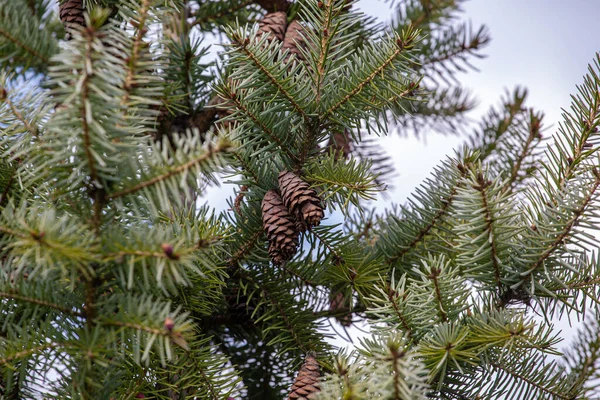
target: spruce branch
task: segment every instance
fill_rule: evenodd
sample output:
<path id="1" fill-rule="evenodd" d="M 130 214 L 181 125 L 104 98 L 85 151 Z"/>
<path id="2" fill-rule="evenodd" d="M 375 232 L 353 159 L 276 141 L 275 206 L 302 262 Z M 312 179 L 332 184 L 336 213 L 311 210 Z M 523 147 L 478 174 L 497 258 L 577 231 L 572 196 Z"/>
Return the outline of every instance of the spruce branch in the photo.
<path id="1" fill-rule="evenodd" d="M 524 182 L 529 178 L 534 177 L 537 172 L 539 159 L 543 157 L 541 153 L 543 114 L 525 107 L 527 93 L 525 89 L 517 87 L 513 93 L 506 95 L 499 110 L 492 107 L 479 125 L 479 129 L 474 132 L 468 140 L 470 147 L 477 148 L 481 152 L 480 159 L 490 171 L 493 177 L 503 175 L 508 177 L 505 184 L 505 189 L 508 193 L 524 191 Z"/>
<path id="2" fill-rule="evenodd" d="M 518 215 L 514 210 L 514 197 L 508 195 L 505 190 L 506 186 L 505 182 L 499 178 L 490 179 L 489 173 L 482 168 L 480 164 L 476 163 L 471 166 L 462 186 L 458 189 L 456 199 L 454 203 L 456 223 L 453 229 L 456 235 L 457 264 L 462 268 L 464 275 L 482 284 L 484 290 L 497 290 L 500 295 L 505 292 L 505 273 L 512 254 L 517 251 L 514 238 L 519 236 L 524 227 L 519 227 Z"/>
<path id="3" fill-rule="evenodd" d="M 469 166 L 474 160 L 472 156 L 467 155 L 461 160 L 446 160 L 441 167 L 436 168 L 433 178 L 427 179 L 423 185 L 416 192 L 415 199 L 409 199 L 409 205 L 401 208 L 399 215 L 388 213 L 378 227 L 378 240 L 376 244 L 377 251 L 391 264 L 398 262 L 407 263 L 414 257 L 418 259 L 423 256 L 418 253 L 426 246 L 432 251 L 438 247 L 432 239 L 438 237 L 442 243 L 452 241 L 454 235 L 450 229 L 444 225 L 448 219 L 452 217 L 454 205 L 459 188 L 464 184 L 463 178 L 467 175 Z"/>
<path id="4" fill-rule="evenodd" d="M 242 245 L 239 249 L 228 261 L 228 266 L 232 266 L 236 265 L 244 259 L 244 258 L 251 250 L 257 243 L 259 238 L 263 235 L 263 231 L 259 230 L 253 234 L 247 242 Z"/>
<path id="5" fill-rule="evenodd" d="M 564 120 L 559 123 L 558 133 L 555 137 L 555 148 L 549 148 L 546 153 L 548 161 L 543 163 L 544 168 L 542 179 L 553 184 L 556 194 L 564 191 L 570 181 L 576 178 L 582 170 L 590 169 L 590 157 L 596 154 L 597 150 L 594 146 L 596 134 L 600 125 L 600 53 L 596 53 L 594 60 L 588 67 L 588 72 L 584 78 L 584 83 L 577 86 L 578 93 L 572 96 L 570 111 L 564 110 L 563 115 Z"/>
<path id="6" fill-rule="evenodd" d="M 298 160 L 298 156 L 292 153 L 290 149 L 273 129 L 268 125 L 271 125 L 271 121 L 264 121 L 261 114 L 259 116 L 258 111 L 251 105 L 245 103 L 245 96 L 243 91 L 237 91 L 236 88 L 230 88 L 226 86 L 221 88 L 223 98 L 230 100 L 237 108 L 251 123 L 257 127 L 292 160 Z"/>
<path id="7" fill-rule="evenodd" d="M 516 392 L 530 391 L 526 386 L 532 387 L 537 392 L 546 396 L 549 395 L 552 399 L 572 400 L 576 394 L 564 389 L 565 385 L 569 389 L 570 380 L 565 378 L 561 370 L 552 363 L 545 366 L 541 371 L 533 364 L 529 363 L 520 365 L 518 370 L 508 364 L 491 361 L 489 363 L 496 371 L 509 376 L 513 379 L 523 383 L 514 385 L 511 389 Z"/>
<path id="8" fill-rule="evenodd" d="M 199 25 L 202 30 L 208 30 L 215 29 L 219 26 L 223 26 L 227 25 L 226 21 L 234 21 L 231 17 L 236 16 L 239 18 L 241 16 L 239 11 L 244 9 L 255 2 L 255 0 L 234 0 L 236 1 L 218 2 L 202 2 L 195 14 L 195 19 L 191 22 L 190 27 L 193 27 Z M 249 20 L 249 15 L 244 18 L 240 18 L 240 23 L 244 20 Z"/>
<path id="9" fill-rule="evenodd" d="M 27 207 L 23 203 L 18 209 L 10 204 L 0 213 L 0 231 L 9 236 L 5 238 L 5 245 L 13 258 L 13 267 L 19 271 L 27 270 L 32 277 L 38 274 L 45 276 L 53 271 L 58 271 L 65 276 L 70 275 L 75 270 L 82 274 L 85 279 L 90 279 L 96 274 L 90 264 L 96 260 L 98 250 L 96 238 L 89 231 L 88 225 L 67 214 L 57 215 L 56 210 L 37 205 Z"/>
<path id="10" fill-rule="evenodd" d="M 36 126 L 32 125 L 30 121 L 28 121 L 19 109 L 14 104 L 11 99 L 10 92 L 7 92 L 6 95 L 0 96 L 0 101 L 4 102 L 9 108 L 18 121 L 22 123 L 28 133 L 35 137 L 37 136 L 38 130 Z"/>
<path id="11" fill-rule="evenodd" d="M 377 287 L 378 293 L 367 299 L 369 306 L 366 311 L 368 315 L 372 315 L 374 319 L 379 319 L 390 324 L 394 321 L 392 326 L 397 325 L 397 329 L 401 331 L 411 342 L 416 334 L 411 325 L 411 316 L 406 314 L 408 305 L 406 301 L 408 294 L 406 290 L 406 276 L 402 275 L 396 282 L 395 275 L 395 271 L 392 271 L 389 283 L 383 280 Z"/>
<path id="12" fill-rule="evenodd" d="M 0 298 L 9 299 L 33 304 L 38 305 L 49 308 L 55 309 L 64 313 L 79 317 L 83 317 L 84 313 L 80 311 L 74 310 L 73 308 L 67 307 L 48 301 L 40 300 L 39 298 L 21 295 L 13 291 L 5 292 L 0 290 Z"/>
<path id="13" fill-rule="evenodd" d="M 476 104 L 469 91 L 459 87 L 430 87 L 425 84 L 419 88 L 408 92 L 404 98 L 399 100 L 397 105 L 392 106 L 393 119 L 396 124 L 399 133 L 406 134 L 412 131 L 417 136 L 424 135 L 430 128 L 440 134 L 459 134 L 466 125 L 466 113 L 474 108 Z"/>
<path id="14" fill-rule="evenodd" d="M 384 71 L 391 69 L 393 64 L 404 51 L 412 48 L 420 32 L 409 27 L 402 35 L 394 38 L 394 45 L 385 41 L 378 43 L 378 51 L 374 53 L 373 49 L 364 49 L 359 56 L 365 57 L 369 54 L 373 54 L 376 61 L 377 62 L 360 69 L 353 68 L 349 71 L 352 75 L 348 79 L 352 84 L 342 92 L 344 93 L 340 99 L 332 99 L 332 104 L 325 109 L 321 119 L 325 119 L 344 106 L 348 103 L 352 104 L 355 97 L 368 87 L 375 87 L 380 80 L 378 79 L 385 75 Z M 369 95 L 365 93 L 361 96 Z"/>
<path id="15" fill-rule="evenodd" d="M 140 63 L 145 61 L 142 54 L 143 49 L 147 47 L 143 40 L 148 30 L 147 24 L 152 21 L 149 21 L 150 1 L 148 0 L 142 0 L 139 8 L 135 10 L 135 14 L 131 13 L 133 18 L 129 22 L 135 27 L 136 31 L 131 48 L 131 52 L 127 58 L 127 68 L 123 84 L 124 90 L 119 103 L 125 106 L 129 104 L 129 100 L 132 95 L 132 90 L 138 85 L 136 77 L 138 68 L 140 70 Z"/>
<path id="16" fill-rule="evenodd" d="M 334 13 L 340 12 L 339 10 L 334 8 L 336 5 L 336 0 L 328 0 L 324 3 L 321 4 L 319 8 L 324 9 L 322 12 L 321 23 L 318 28 L 320 37 L 319 46 L 319 52 L 316 71 L 315 84 L 316 99 L 317 104 L 321 102 L 321 96 L 323 89 L 323 83 L 326 77 L 325 62 L 332 43 L 336 36 L 335 30 L 332 31 L 332 21 Z M 340 26 L 336 26 L 337 30 Z"/>
<path id="17" fill-rule="evenodd" d="M 260 301 L 252 316 L 256 323 L 269 323 L 262 328 L 264 333 L 273 336 L 268 344 L 278 344 L 282 346 L 281 352 L 298 350 L 304 353 L 321 349 L 325 346 L 315 333 L 316 324 L 312 313 L 301 311 L 300 304 L 292 297 L 281 292 L 281 288 L 274 287 L 271 282 L 263 280 L 246 270 L 237 270 L 241 279 L 247 282 L 249 295 L 258 296 Z M 298 323 L 303 319 L 307 318 L 313 322 L 312 326 Z M 282 296 L 288 297 L 284 303 Z"/>
<path id="18" fill-rule="evenodd" d="M 585 188 L 584 196 L 578 200 L 579 206 L 571 211 L 571 215 L 566 221 L 561 224 L 562 228 L 554 233 L 552 235 L 544 250 L 528 265 L 524 271 L 520 273 L 520 279 L 524 281 L 528 280 L 535 273 L 545 264 L 546 260 L 555 254 L 559 248 L 561 248 L 570 237 L 577 223 L 586 213 L 587 208 L 592 205 L 597 196 L 597 192 L 600 187 L 600 174 L 595 173 L 591 185 Z"/>
<path id="19" fill-rule="evenodd" d="M 599 326 L 598 321 L 598 315 L 579 329 L 574 341 L 566 350 L 561 363 L 570 370 L 570 373 L 576 377 L 574 387 L 581 387 L 587 399 L 598 395 L 599 389 L 597 381 L 598 373 L 598 363 L 600 359 L 600 335 L 598 335 Z"/>
<path id="20" fill-rule="evenodd" d="M 434 33 L 421 42 L 417 49 L 419 63 L 414 67 L 423 71 L 427 78 L 435 83 L 437 77 L 441 78 L 446 84 L 450 84 L 450 81 L 457 82 L 456 72 L 466 72 L 465 66 L 474 70 L 478 70 L 470 63 L 469 58 L 480 58 L 484 57 L 478 52 L 490 42 L 490 36 L 486 27 L 482 25 L 478 28 L 477 32 L 473 32 L 470 24 L 465 23 L 457 26 L 451 26 Z"/>
<path id="21" fill-rule="evenodd" d="M 353 158 L 348 160 L 338 159 L 334 153 L 330 153 L 305 165 L 306 174 L 305 178 L 311 185 L 319 190 L 322 194 L 323 201 L 332 209 L 338 204 L 343 212 L 347 214 L 351 205 L 359 207 L 362 200 L 370 200 L 374 199 L 376 193 L 383 190 L 376 180 L 377 176 L 371 173 L 371 165 L 368 160 L 360 161 Z"/>
<path id="22" fill-rule="evenodd" d="M 530 120 L 528 127 L 529 134 L 522 146 L 521 151 L 516 158 L 510 172 L 510 176 L 505 185 L 505 190 L 510 193 L 519 179 L 519 175 L 526 161 L 527 157 L 531 157 L 535 146 L 537 145 L 536 140 L 541 138 L 540 128 L 541 128 L 542 115 L 536 114 L 532 111 L 529 112 Z M 527 168 L 531 168 L 528 164 Z M 526 174 L 530 172 L 526 170 Z"/>
<path id="23" fill-rule="evenodd" d="M 0 64 L 5 70 L 11 70 L 18 67 L 22 67 L 26 70 L 32 68 L 38 72 L 45 72 L 52 56 L 58 52 L 58 45 L 56 40 L 46 28 L 39 29 L 41 21 L 36 15 L 32 15 L 24 1 L 16 0 L 0 4 L 0 53 L 2 57 Z"/>
<path id="24" fill-rule="evenodd" d="M 231 143 L 225 140 L 219 140 L 215 146 L 208 146 L 206 151 L 202 152 L 194 158 L 182 164 L 169 168 L 161 174 L 153 176 L 147 180 L 139 182 L 128 188 L 107 194 L 109 199 L 116 199 L 121 197 L 128 196 L 148 187 L 158 184 L 179 175 L 187 172 L 194 167 L 200 167 L 216 158 L 222 153 L 227 153 L 232 147 Z"/>
<path id="25" fill-rule="evenodd" d="M 268 36 L 264 36 L 259 39 L 255 33 L 249 36 L 243 34 L 243 31 L 238 30 L 230 33 L 230 37 L 237 50 L 246 56 L 252 63 L 245 63 L 244 68 L 237 69 L 231 77 L 233 79 L 242 80 L 248 77 L 250 71 L 253 71 L 251 75 L 253 78 L 253 90 L 260 90 L 258 78 L 256 70 L 260 71 L 268 83 L 290 103 L 294 111 L 300 115 L 302 119 L 307 120 L 308 116 L 305 110 L 305 106 L 301 106 L 298 101 L 306 102 L 305 95 L 298 91 L 302 87 L 290 77 L 286 76 L 287 68 L 279 62 L 275 62 L 273 56 L 278 48 L 276 41 L 270 45 L 266 45 L 269 41 Z M 237 62 L 236 57 L 230 53 L 232 58 L 231 62 Z M 244 73 L 247 68 L 248 73 Z"/>
<path id="26" fill-rule="evenodd" d="M 52 342 L 22 350 L 17 352 L 9 353 L 5 353 L 4 357 L 0 358 L 0 365 L 5 365 L 15 360 L 21 359 L 41 352 L 47 350 L 54 349 L 67 348 L 72 346 L 66 343 L 58 343 Z"/>

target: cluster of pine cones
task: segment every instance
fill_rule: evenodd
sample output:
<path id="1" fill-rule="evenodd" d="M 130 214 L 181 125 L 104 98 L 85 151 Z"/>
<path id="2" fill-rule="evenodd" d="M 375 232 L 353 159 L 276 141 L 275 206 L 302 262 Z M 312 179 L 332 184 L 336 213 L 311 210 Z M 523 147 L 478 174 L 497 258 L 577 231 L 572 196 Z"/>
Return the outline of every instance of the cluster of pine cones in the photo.
<path id="1" fill-rule="evenodd" d="M 263 225 L 269 241 L 269 255 L 275 265 L 280 265 L 292 258 L 296 252 L 299 241 L 299 234 L 312 226 L 318 226 L 325 214 L 319 197 L 315 190 L 310 188 L 308 184 L 294 173 L 284 170 L 279 173 L 278 180 L 281 195 L 275 190 L 269 190 L 265 195 L 261 204 Z"/>

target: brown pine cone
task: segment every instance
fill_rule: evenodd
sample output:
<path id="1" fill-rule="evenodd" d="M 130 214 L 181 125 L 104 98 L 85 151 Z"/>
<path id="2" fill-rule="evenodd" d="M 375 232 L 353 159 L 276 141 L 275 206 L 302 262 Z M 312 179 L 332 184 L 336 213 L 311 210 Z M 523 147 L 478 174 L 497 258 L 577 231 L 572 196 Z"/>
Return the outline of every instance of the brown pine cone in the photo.
<path id="1" fill-rule="evenodd" d="M 329 299 L 329 310 L 334 312 L 343 310 L 346 312 L 342 314 L 335 315 L 336 320 L 343 326 L 348 327 L 352 325 L 352 315 L 348 309 L 348 302 L 343 292 L 339 291 L 337 292 L 330 292 Z"/>
<path id="2" fill-rule="evenodd" d="M 77 28 L 85 26 L 84 9 L 83 0 L 66 0 L 60 4 L 59 11 L 60 19 L 67 33 L 65 37 L 66 40 L 70 40 L 71 36 L 70 31 Z"/>
<path id="3" fill-rule="evenodd" d="M 310 352 L 306 357 L 303 365 L 300 370 L 292 387 L 288 400 L 303 400 L 314 399 L 320 390 L 319 385 L 320 369 L 316 359 L 316 356 L 314 352 Z"/>
<path id="4" fill-rule="evenodd" d="M 290 212 L 299 222 L 304 223 L 298 229 L 302 231 L 306 230 L 306 224 L 309 226 L 315 226 L 319 225 L 321 220 L 324 216 L 324 211 L 321 204 L 321 200 L 314 189 L 309 188 L 308 184 L 292 172 L 284 170 L 280 172 L 278 177 L 279 185 L 282 194 L 283 202 Z"/>
<path id="5" fill-rule="evenodd" d="M 287 24 L 287 16 L 285 12 L 279 11 L 278 12 L 268 13 L 259 23 L 259 28 L 258 35 L 259 39 L 263 34 L 268 34 L 269 39 L 267 40 L 271 41 L 276 37 L 279 41 L 283 41 L 285 36 Z"/>
<path id="6" fill-rule="evenodd" d="M 327 147 L 328 151 L 333 151 L 335 159 L 338 160 L 342 158 L 347 159 L 351 152 L 351 138 L 347 129 L 344 129 L 344 131 L 334 133 L 330 138 Z"/>
<path id="7" fill-rule="evenodd" d="M 295 20 L 288 25 L 285 35 L 282 46 L 282 51 L 288 48 L 289 53 L 284 62 L 288 61 L 292 54 L 296 54 L 296 57 L 300 60 L 304 60 L 303 56 L 299 49 L 306 47 L 306 42 L 302 34 L 306 29 L 298 22 Z"/>
<path id="8" fill-rule="evenodd" d="M 269 242 L 269 254 L 272 260 L 275 265 L 280 265 L 291 259 L 296 252 L 298 244 L 298 234 L 292 216 L 290 215 L 281 198 L 273 189 L 266 193 L 261 205 L 262 213 L 263 227 L 266 232 Z"/>

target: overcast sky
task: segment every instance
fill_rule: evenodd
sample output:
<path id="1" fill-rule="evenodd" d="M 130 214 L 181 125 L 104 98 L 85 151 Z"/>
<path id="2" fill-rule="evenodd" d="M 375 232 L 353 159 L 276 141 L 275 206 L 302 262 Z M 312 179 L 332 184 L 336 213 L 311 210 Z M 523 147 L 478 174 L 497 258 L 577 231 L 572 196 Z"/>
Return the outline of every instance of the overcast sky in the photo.
<path id="1" fill-rule="evenodd" d="M 488 110 L 491 105 L 496 105 L 507 88 L 510 92 L 518 85 L 527 87 L 529 91 L 527 105 L 545 112 L 546 135 L 553 135 L 561 118 L 561 108 L 569 108 L 570 94 L 574 93 L 595 53 L 600 50 L 600 34 L 597 28 L 600 15 L 600 0 L 471 0 L 464 4 L 464 18 L 472 21 L 474 28 L 484 23 L 489 29 L 493 41 L 482 51 L 488 57 L 473 61 L 479 72 L 473 71 L 458 76 L 461 83 L 472 90 L 479 102 L 479 107 L 470 115 L 475 121 Z M 391 198 L 397 202 L 402 202 L 445 156 L 453 154 L 453 150 L 463 142 L 464 138 L 438 135 L 428 135 L 425 141 L 421 140 L 392 137 L 386 139 L 386 148 L 392 149 L 398 172 Z M 389 2 L 377 0 L 361 0 L 358 4 L 363 11 L 386 21 L 390 18 Z"/>

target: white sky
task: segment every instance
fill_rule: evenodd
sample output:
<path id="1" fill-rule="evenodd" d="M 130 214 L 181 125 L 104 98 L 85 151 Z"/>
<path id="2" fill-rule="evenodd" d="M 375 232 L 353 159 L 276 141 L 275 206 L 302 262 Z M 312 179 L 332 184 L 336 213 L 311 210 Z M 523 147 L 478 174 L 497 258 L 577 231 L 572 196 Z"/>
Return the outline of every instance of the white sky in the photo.
<path id="1" fill-rule="evenodd" d="M 561 107 L 568 108 L 571 94 L 576 92 L 575 85 L 581 83 L 584 74 L 596 51 L 600 51 L 600 34 L 597 27 L 600 10 L 600 0 L 473 0 L 465 3 L 463 17 L 472 21 L 474 27 L 484 24 L 488 26 L 492 39 L 482 53 L 488 56 L 483 59 L 474 59 L 473 64 L 480 70 L 458 75 L 458 80 L 476 96 L 480 106 L 470 115 L 475 122 L 493 105 L 497 105 L 507 88 L 510 92 L 518 85 L 527 87 L 530 91 L 526 105 L 545 111 L 545 135 L 549 136 L 554 133 L 561 116 Z M 392 198 L 397 202 L 402 202 L 445 156 L 453 154 L 453 150 L 463 142 L 464 138 L 429 134 L 425 141 L 412 138 L 391 137 L 386 139 L 386 148 L 394 149 L 394 157 L 399 177 L 395 180 Z M 363 11 L 385 20 L 390 18 L 389 3 L 377 0 L 361 0 L 358 4 Z"/>

